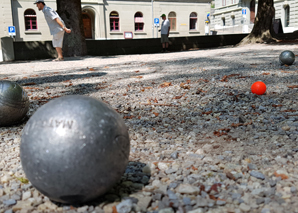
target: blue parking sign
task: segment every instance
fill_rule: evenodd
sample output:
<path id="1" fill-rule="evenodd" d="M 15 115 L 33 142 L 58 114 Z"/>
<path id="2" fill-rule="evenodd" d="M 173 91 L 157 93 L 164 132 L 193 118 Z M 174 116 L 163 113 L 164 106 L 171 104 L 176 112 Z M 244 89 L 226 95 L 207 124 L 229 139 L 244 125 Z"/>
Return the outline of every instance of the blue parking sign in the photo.
<path id="1" fill-rule="evenodd" d="M 154 23 L 155 27 L 158 27 L 159 25 L 159 18 L 154 18 Z"/>
<path id="2" fill-rule="evenodd" d="M 246 15 L 246 9 L 242 9 L 242 15 Z"/>
<path id="3" fill-rule="evenodd" d="M 9 35 L 11 35 L 15 36 L 16 35 L 15 26 L 10 26 L 9 25 L 8 30 Z"/>

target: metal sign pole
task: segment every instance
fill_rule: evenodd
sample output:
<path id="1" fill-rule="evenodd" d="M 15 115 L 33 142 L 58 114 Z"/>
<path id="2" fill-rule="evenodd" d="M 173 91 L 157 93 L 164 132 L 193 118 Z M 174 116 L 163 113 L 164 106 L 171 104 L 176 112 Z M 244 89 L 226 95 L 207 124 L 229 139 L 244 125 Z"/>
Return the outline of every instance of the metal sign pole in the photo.
<path id="1" fill-rule="evenodd" d="M 155 18 L 154 21 L 154 25 L 156 29 L 156 36 L 158 39 L 158 32 L 159 22 L 159 18 Z"/>

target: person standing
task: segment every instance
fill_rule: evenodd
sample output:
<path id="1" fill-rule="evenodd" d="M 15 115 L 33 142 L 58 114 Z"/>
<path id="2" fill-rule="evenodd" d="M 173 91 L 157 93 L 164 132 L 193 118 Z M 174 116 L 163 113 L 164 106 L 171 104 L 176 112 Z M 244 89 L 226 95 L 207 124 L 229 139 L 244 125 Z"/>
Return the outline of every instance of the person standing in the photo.
<path id="1" fill-rule="evenodd" d="M 52 39 L 53 47 L 56 49 L 58 57 L 52 61 L 62 61 L 64 60 L 62 51 L 63 43 L 64 33 L 71 33 L 71 29 L 66 28 L 64 22 L 58 14 L 58 13 L 51 8 L 45 5 L 45 4 L 44 0 L 35 0 L 37 1 L 33 4 L 36 4 L 38 10 L 43 12 L 48 25 L 50 30 L 51 35 L 53 35 L 53 41 Z"/>
<path id="2" fill-rule="evenodd" d="M 163 48 L 162 52 L 169 52 L 168 49 L 169 41 L 168 36 L 169 38 L 170 24 L 170 23 L 168 19 L 167 19 L 165 14 L 162 14 L 161 17 L 163 20 L 161 26 L 161 38 L 162 48 Z"/>

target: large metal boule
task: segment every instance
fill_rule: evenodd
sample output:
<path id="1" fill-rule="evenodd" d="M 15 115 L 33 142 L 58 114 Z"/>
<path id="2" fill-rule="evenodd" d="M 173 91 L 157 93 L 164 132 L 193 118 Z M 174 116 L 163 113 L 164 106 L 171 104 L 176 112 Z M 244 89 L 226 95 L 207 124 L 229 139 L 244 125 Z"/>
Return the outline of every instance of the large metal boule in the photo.
<path id="1" fill-rule="evenodd" d="M 83 203 L 91 200 L 105 193 L 120 179 L 124 172 L 128 162 L 130 147 L 129 137 L 126 125 L 120 115 L 102 101 L 89 97 L 76 95 L 62 97 L 51 101 L 38 109 L 29 120 L 23 130 L 21 139 L 20 152 L 21 162 L 26 176 L 35 188 L 54 201 L 65 203 Z"/>
<path id="2" fill-rule="evenodd" d="M 15 124 L 21 121 L 26 115 L 29 109 L 29 99 L 26 92 L 23 90 L 21 86 L 14 82 L 2 80 L 0 82 L 0 126 L 7 126 Z"/>
<path id="3" fill-rule="evenodd" d="M 286 64 L 287 65 L 292 65 L 294 63 L 295 59 L 295 54 L 291 51 L 287 50 L 285 51 L 284 51 L 280 54 L 279 59 L 280 64 L 282 65 Z"/>

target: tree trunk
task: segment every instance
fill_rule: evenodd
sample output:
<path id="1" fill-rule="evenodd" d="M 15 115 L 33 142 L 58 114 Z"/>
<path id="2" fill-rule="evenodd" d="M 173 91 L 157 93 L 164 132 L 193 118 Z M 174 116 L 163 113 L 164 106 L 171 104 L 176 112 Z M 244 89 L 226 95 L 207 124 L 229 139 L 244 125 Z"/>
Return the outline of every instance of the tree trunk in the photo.
<path id="1" fill-rule="evenodd" d="M 60 16 L 65 23 L 66 27 L 71 29 L 73 31 L 69 34 L 65 33 L 63 45 L 63 55 L 66 56 L 82 56 L 87 54 L 86 42 L 85 40 L 83 24 L 82 17 L 81 0 L 56 0 L 57 4 L 57 11 Z"/>
<path id="2" fill-rule="evenodd" d="M 257 15 L 255 19 L 254 26 L 250 34 L 241 41 L 240 44 L 257 43 L 267 43 L 275 41 L 275 40 L 272 36 L 274 33 L 272 25 L 272 21 L 273 19 L 275 14 L 275 10 L 273 0 L 259 0 L 258 2 Z"/>

